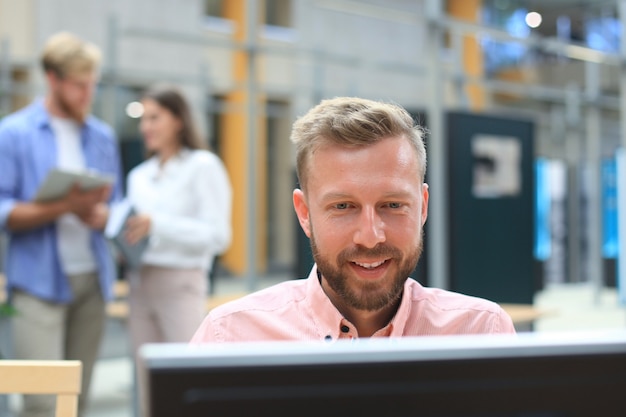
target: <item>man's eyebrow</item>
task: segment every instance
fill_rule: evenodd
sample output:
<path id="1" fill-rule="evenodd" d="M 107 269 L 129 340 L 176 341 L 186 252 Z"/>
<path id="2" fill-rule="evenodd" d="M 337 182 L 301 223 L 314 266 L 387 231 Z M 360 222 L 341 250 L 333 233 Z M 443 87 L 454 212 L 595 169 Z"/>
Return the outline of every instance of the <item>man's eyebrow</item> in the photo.
<path id="1" fill-rule="evenodd" d="M 323 194 L 321 198 L 322 201 L 324 202 L 328 201 L 343 200 L 351 199 L 352 198 L 350 194 L 346 193 L 338 192 L 328 192 L 330 193 Z"/>
<path id="2" fill-rule="evenodd" d="M 321 200 L 323 202 L 333 201 L 350 200 L 354 198 L 351 194 L 347 193 L 339 192 L 329 192 L 322 195 Z M 382 194 L 380 200 L 399 199 L 406 199 L 411 197 L 411 193 L 407 191 L 401 190 L 387 192 Z"/>
<path id="3" fill-rule="evenodd" d="M 412 196 L 412 193 L 411 193 L 407 191 L 402 190 L 398 191 L 394 191 L 388 192 L 383 194 L 383 199 L 406 199 Z"/>

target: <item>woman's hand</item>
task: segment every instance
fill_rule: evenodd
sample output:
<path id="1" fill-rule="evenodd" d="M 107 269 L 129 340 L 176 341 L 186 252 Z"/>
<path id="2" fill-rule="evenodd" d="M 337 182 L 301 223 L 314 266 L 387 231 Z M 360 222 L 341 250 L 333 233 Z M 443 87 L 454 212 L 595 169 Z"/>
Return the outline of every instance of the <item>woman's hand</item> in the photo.
<path id="1" fill-rule="evenodd" d="M 126 223 L 125 230 L 125 237 L 129 244 L 133 245 L 137 243 L 145 237 L 149 235 L 151 228 L 151 219 L 149 215 L 143 214 L 140 214 L 130 217 Z"/>

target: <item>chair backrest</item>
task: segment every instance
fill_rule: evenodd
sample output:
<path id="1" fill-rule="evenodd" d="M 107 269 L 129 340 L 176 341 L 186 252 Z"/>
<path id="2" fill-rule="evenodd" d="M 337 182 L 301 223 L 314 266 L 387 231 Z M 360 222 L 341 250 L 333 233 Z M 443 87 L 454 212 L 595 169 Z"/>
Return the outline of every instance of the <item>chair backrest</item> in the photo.
<path id="1" fill-rule="evenodd" d="M 81 391 L 81 378 L 82 362 L 73 360 L 42 361 L 34 360 L 0 360 L 0 393 L 41 394 L 47 394 L 56 395 L 56 417 L 76 417 L 78 408 L 78 396 Z"/>

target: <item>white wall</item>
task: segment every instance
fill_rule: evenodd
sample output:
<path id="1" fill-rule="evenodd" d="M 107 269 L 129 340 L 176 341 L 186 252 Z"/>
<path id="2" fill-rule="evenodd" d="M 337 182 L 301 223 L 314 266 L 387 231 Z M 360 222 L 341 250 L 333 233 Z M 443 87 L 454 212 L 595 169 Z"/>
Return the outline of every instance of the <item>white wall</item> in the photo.
<path id="1" fill-rule="evenodd" d="M 23 0 L 19 1 L 11 0 L 0 0 L 0 41 L 6 39 L 10 39 L 10 48 L 12 60 L 24 63 L 30 63 L 32 58 L 31 53 L 33 47 L 34 39 L 32 29 L 36 24 L 33 0 Z"/>

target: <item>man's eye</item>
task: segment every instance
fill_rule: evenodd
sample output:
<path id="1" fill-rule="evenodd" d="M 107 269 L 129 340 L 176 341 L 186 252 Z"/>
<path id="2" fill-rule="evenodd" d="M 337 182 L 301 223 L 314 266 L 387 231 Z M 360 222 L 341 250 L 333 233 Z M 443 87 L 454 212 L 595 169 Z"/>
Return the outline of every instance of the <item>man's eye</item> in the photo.
<path id="1" fill-rule="evenodd" d="M 348 203 L 337 203 L 339 204 L 335 204 L 335 208 L 340 210 L 344 210 L 348 208 L 349 207 Z"/>
<path id="2" fill-rule="evenodd" d="M 390 204 L 389 202 L 389 207 L 392 208 L 401 208 L 402 206 L 402 204 L 397 202 L 391 202 Z"/>

